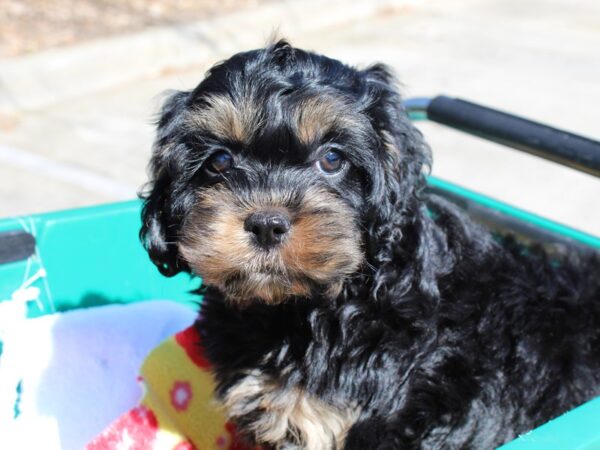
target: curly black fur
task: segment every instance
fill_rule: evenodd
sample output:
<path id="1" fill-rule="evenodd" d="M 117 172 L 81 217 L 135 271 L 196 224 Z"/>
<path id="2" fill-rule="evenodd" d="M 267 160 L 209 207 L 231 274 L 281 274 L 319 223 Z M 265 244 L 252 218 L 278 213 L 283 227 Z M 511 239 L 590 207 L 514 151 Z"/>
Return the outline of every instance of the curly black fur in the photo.
<path id="1" fill-rule="evenodd" d="M 318 289 L 306 296 L 291 296 L 284 302 L 272 305 L 256 299 L 242 306 L 229 302 L 220 289 L 206 286 L 199 327 L 208 358 L 214 365 L 221 395 L 254 370 L 286 389 L 299 388 L 329 405 L 353 405 L 360 413 L 344 439 L 346 449 L 490 449 L 600 394 L 600 262 L 591 254 L 546 255 L 541 248 L 525 247 L 509 237 L 495 238 L 446 201 L 423 193 L 425 170 L 431 162 L 428 147 L 406 116 L 390 70 L 380 64 L 360 71 L 331 59 L 278 43 L 264 49 L 241 53 L 214 67 L 194 91 L 174 93 L 163 107 L 151 169 L 151 183 L 145 197 L 141 237 L 152 259 L 166 276 L 190 270 L 190 262 L 183 259 L 179 250 L 185 220 L 194 211 L 198 194 L 222 185 L 236 191 L 252 191 L 261 177 L 269 178 L 267 167 L 280 172 L 276 184 L 281 188 L 298 190 L 298 167 L 307 169 L 300 185 L 320 186 L 356 212 L 364 261 L 333 298 Z M 343 149 L 351 169 L 334 181 L 309 171 L 313 149 L 297 140 L 285 104 L 315 95 L 343 99 L 358 125 L 353 130 L 331 130 L 321 142 L 335 141 Z M 206 95 L 221 94 L 236 99 L 243 90 L 253 89 L 255 102 L 266 119 L 246 144 L 185 126 L 185 113 L 206 106 Z M 217 180 L 208 178 L 201 168 L 216 145 L 244 155 L 245 167 Z M 263 411 L 260 407 L 236 421 L 249 430 Z"/>

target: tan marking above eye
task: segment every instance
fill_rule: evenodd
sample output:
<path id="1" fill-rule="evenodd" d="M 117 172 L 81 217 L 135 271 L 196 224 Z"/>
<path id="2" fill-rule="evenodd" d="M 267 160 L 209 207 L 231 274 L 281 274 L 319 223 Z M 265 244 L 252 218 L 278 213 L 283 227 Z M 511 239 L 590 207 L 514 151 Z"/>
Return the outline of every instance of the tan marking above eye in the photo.
<path id="1" fill-rule="evenodd" d="M 195 108 L 189 112 L 185 122 L 187 127 L 196 128 L 213 133 L 217 137 L 226 141 L 248 143 L 261 127 L 264 120 L 264 114 L 261 107 L 251 93 L 234 98 L 224 95 L 211 95 L 204 98 L 205 106 Z"/>
<path id="2" fill-rule="evenodd" d="M 308 145 L 313 144 L 320 141 L 327 132 L 336 127 L 351 130 L 363 126 L 360 118 L 348 111 L 348 105 L 341 99 L 329 96 L 316 96 L 305 99 L 294 106 L 293 114 L 294 116 L 295 131 L 298 138 L 303 144 Z"/>

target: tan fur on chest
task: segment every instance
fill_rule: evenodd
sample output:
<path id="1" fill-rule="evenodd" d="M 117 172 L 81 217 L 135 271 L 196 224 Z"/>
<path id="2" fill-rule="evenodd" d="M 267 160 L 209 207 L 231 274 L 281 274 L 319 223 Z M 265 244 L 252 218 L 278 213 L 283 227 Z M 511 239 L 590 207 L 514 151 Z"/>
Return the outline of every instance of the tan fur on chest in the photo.
<path id="1" fill-rule="evenodd" d="M 256 414 L 256 419 L 249 424 L 249 429 L 258 443 L 268 444 L 280 449 L 330 450 L 342 448 L 347 432 L 357 419 L 359 414 L 358 408 L 342 408 L 329 405 L 298 388 L 283 388 L 260 373 L 253 372 L 229 389 L 224 397 L 224 402 L 230 419 L 241 418 L 249 414 Z"/>

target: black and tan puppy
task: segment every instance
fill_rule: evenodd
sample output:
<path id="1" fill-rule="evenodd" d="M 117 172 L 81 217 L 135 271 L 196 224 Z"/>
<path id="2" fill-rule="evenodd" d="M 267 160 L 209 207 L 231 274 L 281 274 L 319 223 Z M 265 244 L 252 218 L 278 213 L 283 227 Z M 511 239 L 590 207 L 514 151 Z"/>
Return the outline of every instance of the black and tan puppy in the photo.
<path id="1" fill-rule="evenodd" d="M 577 255 L 548 257 L 539 249 L 522 247 L 509 238 L 494 238 L 448 203 L 422 193 L 431 155 L 419 132 L 409 122 L 389 70 L 379 64 L 360 71 L 323 56 L 296 49 L 282 41 L 263 49 L 238 54 L 212 68 L 194 91 L 173 93 L 162 110 L 151 166 L 151 181 L 144 197 L 142 240 L 160 271 L 169 277 L 183 270 L 201 276 L 205 285 L 198 327 L 208 356 L 215 368 L 219 399 L 249 441 L 281 449 L 491 449 L 600 393 L 600 271 L 597 260 Z"/>

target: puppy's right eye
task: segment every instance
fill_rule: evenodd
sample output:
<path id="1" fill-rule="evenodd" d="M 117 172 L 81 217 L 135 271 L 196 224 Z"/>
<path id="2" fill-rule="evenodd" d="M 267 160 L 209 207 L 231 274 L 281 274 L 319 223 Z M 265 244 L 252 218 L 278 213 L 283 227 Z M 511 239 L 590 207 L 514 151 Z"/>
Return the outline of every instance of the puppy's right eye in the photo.
<path id="1" fill-rule="evenodd" d="M 214 153 L 206 160 L 205 164 L 205 168 L 207 172 L 212 175 L 216 175 L 223 174 L 233 168 L 234 162 L 232 155 L 228 152 L 224 150 L 221 150 Z"/>

